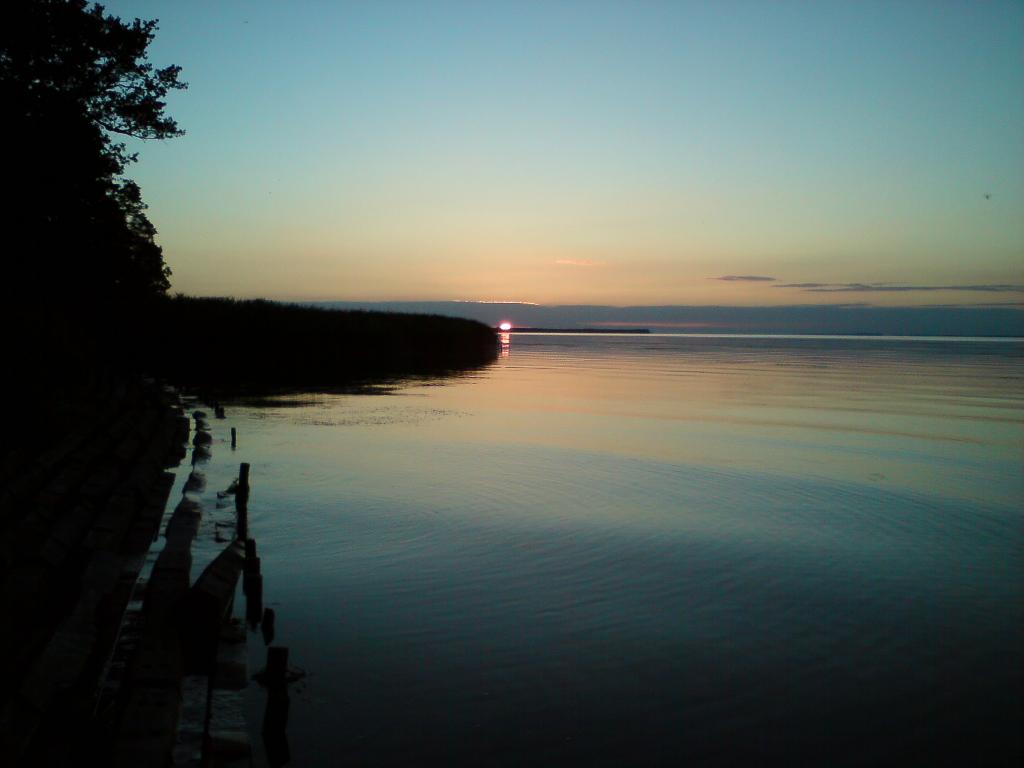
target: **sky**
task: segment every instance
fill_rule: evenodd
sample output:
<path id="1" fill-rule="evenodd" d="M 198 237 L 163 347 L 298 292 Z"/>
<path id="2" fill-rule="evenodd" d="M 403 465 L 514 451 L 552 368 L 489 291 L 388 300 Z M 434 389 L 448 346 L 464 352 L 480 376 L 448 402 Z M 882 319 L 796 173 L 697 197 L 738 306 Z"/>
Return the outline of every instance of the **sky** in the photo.
<path id="1" fill-rule="evenodd" d="M 104 4 L 116 16 L 160 20 L 149 58 L 156 66 L 179 64 L 189 89 L 170 95 L 168 110 L 187 134 L 167 142 L 145 142 L 129 175 L 140 183 L 172 274 L 172 290 L 200 295 L 358 301 L 451 300 L 610 304 L 766 305 L 867 303 L 877 305 L 1021 304 L 1024 295 L 1024 2 L 526 2 L 227 2 L 118 0 Z"/>

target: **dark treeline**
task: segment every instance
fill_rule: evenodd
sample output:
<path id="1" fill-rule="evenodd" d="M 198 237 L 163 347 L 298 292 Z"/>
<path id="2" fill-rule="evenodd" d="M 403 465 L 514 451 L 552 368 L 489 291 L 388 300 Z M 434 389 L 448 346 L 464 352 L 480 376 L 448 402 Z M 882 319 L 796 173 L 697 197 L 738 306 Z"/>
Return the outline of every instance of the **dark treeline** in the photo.
<path id="1" fill-rule="evenodd" d="M 11 329 L 7 351 L 13 363 L 6 384 L 10 401 L 17 405 L 9 412 L 20 440 L 6 447 L 14 451 L 30 450 L 90 413 L 99 381 L 144 375 L 218 396 L 307 389 L 337 390 L 402 378 L 441 375 L 485 365 L 495 359 L 499 350 L 495 330 L 474 320 L 439 316 L 353 310 L 332 310 L 266 301 L 163 296 L 114 313 L 102 308 L 80 314 L 55 309 L 49 302 L 26 306 L 19 312 L 19 326 Z"/>
<path id="2" fill-rule="evenodd" d="M 154 375 L 227 396 L 237 393 L 310 388 L 332 389 L 404 377 L 441 374 L 486 364 L 497 356 L 497 340 L 494 330 L 476 321 L 439 316 L 321 309 L 267 301 L 177 296 L 155 304 L 151 323 L 153 347 L 136 346 L 136 365 Z"/>
<path id="3" fill-rule="evenodd" d="M 155 31 L 155 22 L 124 22 L 81 0 L 11 0 L 4 6 L 4 22 L 0 27 L 0 100 L 3 104 L 0 137 L 4 147 L 6 199 L 0 209 L 5 241 L 0 302 L 10 364 L 7 384 L 20 437 L 18 450 L 29 451 L 72 428 L 77 418 L 89 411 L 111 376 L 128 376 L 129 347 L 143 332 L 146 318 L 168 290 L 170 277 L 138 186 L 123 174 L 136 157 L 125 148 L 126 138 L 161 139 L 181 135 L 177 124 L 164 114 L 166 94 L 181 87 L 178 67 L 154 68 L 145 55 Z"/>

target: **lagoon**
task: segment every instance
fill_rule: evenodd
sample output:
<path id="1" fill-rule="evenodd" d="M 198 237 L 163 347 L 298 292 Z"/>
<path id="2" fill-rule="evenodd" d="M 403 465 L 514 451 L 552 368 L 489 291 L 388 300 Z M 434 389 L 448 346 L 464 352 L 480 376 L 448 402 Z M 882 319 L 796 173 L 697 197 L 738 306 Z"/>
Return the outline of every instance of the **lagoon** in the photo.
<path id="1" fill-rule="evenodd" d="M 309 675 L 292 694 L 289 736 L 295 765 L 663 765 L 786 762 L 840 765 L 959 758 L 975 763 L 1019 763 L 1024 613 L 1024 344 L 1017 340 L 647 335 L 510 335 L 494 365 L 458 378 L 401 383 L 376 394 L 295 394 L 260 404 L 236 402 L 216 430 L 238 427 L 239 449 L 217 448 L 207 473 L 213 489 L 227 483 L 241 460 L 254 466 L 249 528 L 260 544 L 267 603 L 277 611 L 277 639 Z M 253 666 L 262 665 L 262 641 L 250 641 Z M 261 697 L 249 702 L 258 728 Z"/>

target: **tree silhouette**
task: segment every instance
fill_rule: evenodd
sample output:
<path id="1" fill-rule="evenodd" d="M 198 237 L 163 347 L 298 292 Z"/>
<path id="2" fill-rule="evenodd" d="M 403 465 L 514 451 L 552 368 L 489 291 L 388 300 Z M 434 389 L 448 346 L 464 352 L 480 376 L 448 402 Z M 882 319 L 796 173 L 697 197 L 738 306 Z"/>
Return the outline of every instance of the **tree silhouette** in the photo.
<path id="1" fill-rule="evenodd" d="M 132 303 L 167 292 L 169 275 L 137 185 L 121 175 L 136 158 L 116 136 L 161 140 L 184 133 L 164 112 L 167 93 L 187 86 L 178 80 L 179 66 L 156 69 L 146 58 L 158 22 L 138 20 L 127 23 L 82 0 L 8 0 L 0 14 L 0 102 L 5 106 L 0 129 L 8 162 L 5 177 L 9 201 L 2 209 L 9 253 L 4 266 L 9 286 L 63 302 Z"/>

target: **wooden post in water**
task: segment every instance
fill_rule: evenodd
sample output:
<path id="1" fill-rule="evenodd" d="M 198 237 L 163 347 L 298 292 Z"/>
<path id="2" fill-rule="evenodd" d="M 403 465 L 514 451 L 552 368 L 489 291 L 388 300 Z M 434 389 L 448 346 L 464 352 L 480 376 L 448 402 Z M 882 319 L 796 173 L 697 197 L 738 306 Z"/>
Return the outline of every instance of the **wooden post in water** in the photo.
<path id="1" fill-rule="evenodd" d="M 254 557 L 246 559 L 244 565 L 244 575 L 245 577 L 261 575 L 261 565 L 259 557 L 254 556 Z M 243 582 L 243 587 L 245 587 L 245 582 Z"/>
<path id="2" fill-rule="evenodd" d="M 243 583 L 246 599 L 246 617 L 248 622 L 254 627 L 258 625 L 262 616 L 263 610 L 262 594 L 263 592 L 263 584 L 262 575 L 258 573 L 245 574 Z"/>
<path id="3" fill-rule="evenodd" d="M 250 489 L 249 483 L 250 469 L 250 464 L 244 462 L 240 464 L 240 468 L 238 487 L 236 495 L 242 495 L 247 502 Z"/>
<path id="4" fill-rule="evenodd" d="M 261 563 L 259 557 L 254 554 L 245 558 L 243 566 L 243 593 L 248 597 L 250 585 L 256 576 L 261 576 Z"/>
<path id="5" fill-rule="evenodd" d="M 268 649 L 267 657 L 265 683 L 269 690 L 286 686 L 286 680 L 289 651 L 287 647 L 281 646 L 271 646 Z"/>
<path id="6" fill-rule="evenodd" d="M 247 505 L 250 489 L 249 485 L 250 465 L 247 463 L 241 463 L 240 468 L 238 484 L 235 495 L 235 502 L 237 519 L 236 522 L 236 538 L 244 540 L 248 539 L 248 522 Z"/>
<path id="7" fill-rule="evenodd" d="M 275 633 L 275 621 L 276 617 L 274 609 L 265 607 L 261 625 L 261 628 L 265 644 L 269 646 L 273 641 Z"/>
<path id="8" fill-rule="evenodd" d="M 290 752 L 286 732 L 290 702 L 287 689 L 287 676 L 288 648 L 279 646 L 269 646 L 264 680 L 268 694 L 262 730 L 264 745 L 268 763 L 275 768 L 287 765 L 290 761 Z"/>
<path id="9" fill-rule="evenodd" d="M 236 450 L 237 440 L 237 435 L 235 427 L 231 427 L 230 431 L 231 437 L 231 448 Z"/>
<path id="10" fill-rule="evenodd" d="M 268 691 L 268 701 L 263 726 L 264 733 L 271 732 L 283 732 L 287 726 L 288 710 L 287 682 L 288 648 L 283 646 L 270 646 L 267 650 L 267 661 L 265 671 L 264 683 Z"/>

